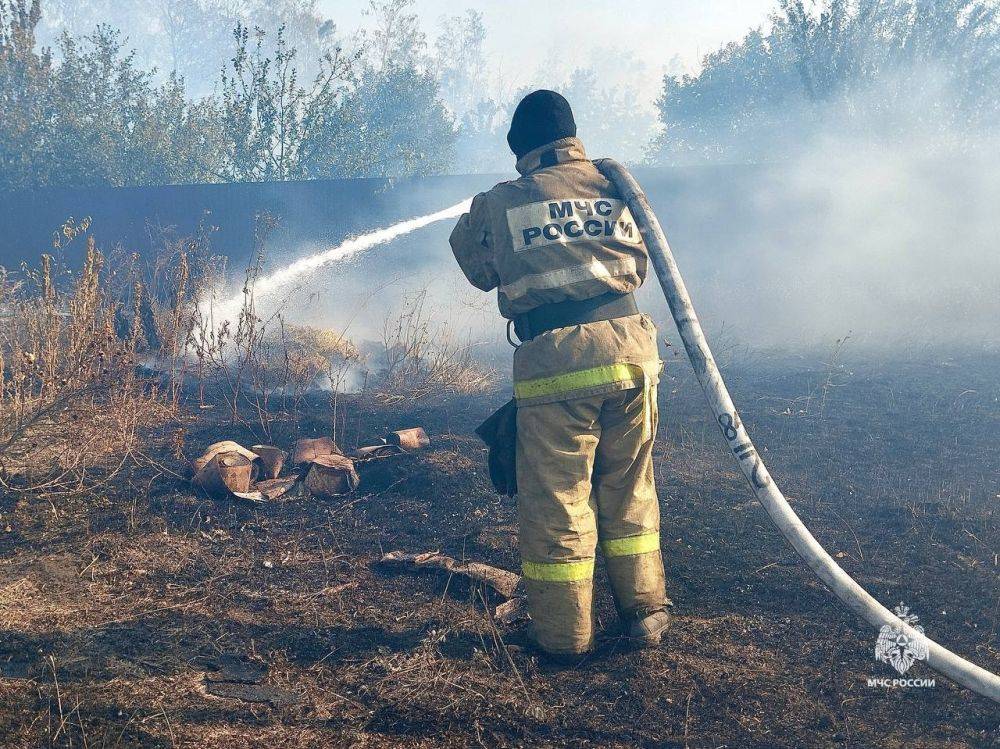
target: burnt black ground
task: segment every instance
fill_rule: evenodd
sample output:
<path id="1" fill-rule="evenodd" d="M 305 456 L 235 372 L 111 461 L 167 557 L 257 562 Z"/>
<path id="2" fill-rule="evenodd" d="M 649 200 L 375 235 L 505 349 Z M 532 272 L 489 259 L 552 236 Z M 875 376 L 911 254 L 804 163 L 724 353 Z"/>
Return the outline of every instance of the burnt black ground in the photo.
<path id="1" fill-rule="evenodd" d="M 542 746 L 747 747 L 858 746 L 979 747 L 1000 745 L 997 707 L 938 676 L 935 688 L 890 691 L 866 686 L 868 677 L 895 675 L 873 657 L 876 633 L 843 609 L 782 542 L 730 464 L 686 365 L 670 362 L 661 389 L 663 423 L 655 459 L 663 513 L 663 547 L 675 620 L 666 648 L 633 653 L 612 639 L 574 669 L 550 667 L 526 651 L 523 627 L 496 627 L 483 604 L 483 592 L 445 575 L 386 570 L 375 564 L 385 550 L 434 551 L 518 569 L 513 501 L 492 494 L 484 472 L 484 449 L 470 432 L 503 394 L 383 407 L 368 398 L 342 402 L 341 442 L 349 446 L 393 428 L 422 424 L 433 437 L 430 450 L 365 470 L 361 494 L 328 503 L 301 497 L 261 509 L 196 496 L 184 480 L 185 466 L 165 449 L 175 425 L 165 426 L 155 464 L 138 465 L 104 491 L 53 504 L 34 497 L 5 497 L 0 511 L 0 746 Z M 1000 668 L 1000 528 L 1000 382 L 996 355 L 924 356 L 908 361 L 831 364 L 777 355 L 723 356 L 736 401 L 773 474 L 809 526 L 842 565 L 885 604 L 908 603 L 932 637 L 994 671 Z M 222 655 L 268 666 L 264 685 L 292 698 L 274 704 L 216 697 L 205 689 Z M 224 435 L 252 444 L 260 437 L 203 415 L 186 420 L 185 457 Z M 327 401 L 319 397 L 304 414 L 279 421 L 275 442 L 328 431 Z M 599 574 L 599 620 L 613 625 L 612 604 Z M 934 676 L 919 663 L 907 676 Z"/>

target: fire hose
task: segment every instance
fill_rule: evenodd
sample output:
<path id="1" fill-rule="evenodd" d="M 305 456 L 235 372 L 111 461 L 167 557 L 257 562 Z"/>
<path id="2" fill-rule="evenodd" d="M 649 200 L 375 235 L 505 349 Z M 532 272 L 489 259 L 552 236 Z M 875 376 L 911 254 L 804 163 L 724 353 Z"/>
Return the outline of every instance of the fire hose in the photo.
<path id="1" fill-rule="evenodd" d="M 757 498 L 777 528 L 802 559 L 848 608 L 877 628 L 888 625 L 916 642 L 926 641 L 928 651 L 926 663 L 937 672 L 981 695 L 1000 703 L 1000 676 L 970 662 L 930 639 L 882 605 L 841 568 L 801 521 L 771 477 L 741 420 L 715 361 L 664 233 L 643 191 L 636 180 L 623 166 L 611 159 L 595 162 L 601 173 L 616 186 L 638 226 L 690 361 L 726 443 Z"/>

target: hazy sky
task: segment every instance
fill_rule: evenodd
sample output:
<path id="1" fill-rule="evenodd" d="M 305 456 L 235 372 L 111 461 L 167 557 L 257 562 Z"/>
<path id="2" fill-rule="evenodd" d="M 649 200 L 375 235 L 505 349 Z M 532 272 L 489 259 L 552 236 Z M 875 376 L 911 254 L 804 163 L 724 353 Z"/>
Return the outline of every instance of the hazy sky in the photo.
<path id="1" fill-rule="evenodd" d="M 554 2 L 546 0 L 416 0 L 415 9 L 432 39 L 442 16 L 462 14 L 468 7 L 482 11 L 487 29 L 487 46 L 494 78 L 511 87 L 535 77 L 538 71 L 553 60 L 567 67 L 594 65 L 594 57 L 610 49 L 628 49 L 646 65 L 637 87 L 645 94 L 654 95 L 666 66 L 680 61 L 686 69 L 696 68 L 700 57 L 727 42 L 741 38 L 750 28 L 767 23 L 768 14 L 776 6 L 776 0 L 638 0 L 612 1 L 578 0 Z M 349 35 L 363 22 L 362 12 L 369 0 L 320 0 L 321 9 L 337 23 L 342 34 Z"/>

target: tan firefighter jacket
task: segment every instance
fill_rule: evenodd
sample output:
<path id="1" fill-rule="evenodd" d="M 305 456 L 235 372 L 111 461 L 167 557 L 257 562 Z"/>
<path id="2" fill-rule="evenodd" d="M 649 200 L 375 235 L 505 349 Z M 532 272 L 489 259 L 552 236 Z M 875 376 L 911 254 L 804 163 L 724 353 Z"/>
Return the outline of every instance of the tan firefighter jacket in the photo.
<path id="1" fill-rule="evenodd" d="M 647 271 L 648 256 L 635 221 L 613 187 L 588 158 L 578 138 L 564 138 L 531 151 L 516 163 L 521 178 L 500 184 L 474 198 L 470 212 L 462 216 L 449 239 L 460 268 L 474 286 L 485 291 L 497 288 L 500 313 L 509 320 L 541 305 L 590 298 L 612 291 L 629 294 L 644 282 Z M 545 403 L 655 384 L 659 369 L 655 327 L 646 315 L 639 314 L 612 320 L 587 323 L 546 332 L 519 346 L 514 357 L 515 396 L 519 405 Z"/>

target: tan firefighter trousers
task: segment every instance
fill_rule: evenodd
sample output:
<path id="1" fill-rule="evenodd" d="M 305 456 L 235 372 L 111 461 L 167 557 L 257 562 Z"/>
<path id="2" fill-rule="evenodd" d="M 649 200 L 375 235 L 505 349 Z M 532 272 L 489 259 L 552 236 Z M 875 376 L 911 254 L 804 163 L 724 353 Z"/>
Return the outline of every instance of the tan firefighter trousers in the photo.
<path id="1" fill-rule="evenodd" d="M 519 540 L 534 636 L 541 649 L 558 654 L 583 653 L 593 646 L 592 590 L 596 548 L 600 542 L 618 612 L 624 620 L 665 606 L 664 574 L 659 537 L 659 513 L 651 455 L 657 422 L 656 387 L 652 386 L 518 408 L 517 464 Z"/>

